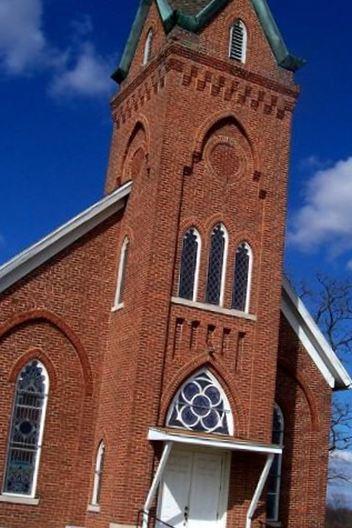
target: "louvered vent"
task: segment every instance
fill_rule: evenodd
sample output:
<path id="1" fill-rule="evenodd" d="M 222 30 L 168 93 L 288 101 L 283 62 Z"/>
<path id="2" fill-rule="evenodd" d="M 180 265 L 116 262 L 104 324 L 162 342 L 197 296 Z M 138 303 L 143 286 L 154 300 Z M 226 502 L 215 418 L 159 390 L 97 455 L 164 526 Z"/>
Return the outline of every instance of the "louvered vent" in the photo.
<path id="1" fill-rule="evenodd" d="M 240 61 L 244 63 L 245 62 L 247 39 L 247 34 L 245 26 L 241 20 L 238 20 L 233 26 L 231 30 L 230 45 L 230 58 L 236 60 Z"/>

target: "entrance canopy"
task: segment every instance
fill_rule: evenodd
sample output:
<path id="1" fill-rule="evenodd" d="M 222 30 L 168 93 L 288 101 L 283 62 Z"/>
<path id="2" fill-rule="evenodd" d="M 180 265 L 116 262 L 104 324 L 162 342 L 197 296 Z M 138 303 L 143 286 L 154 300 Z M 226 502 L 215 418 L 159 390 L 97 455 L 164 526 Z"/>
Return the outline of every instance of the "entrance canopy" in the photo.
<path id="1" fill-rule="evenodd" d="M 151 441 L 158 441 L 185 444 L 202 447 L 207 447 L 233 451 L 251 452 L 260 453 L 267 455 L 269 454 L 278 455 L 282 453 L 282 447 L 275 445 L 237 439 L 233 439 L 230 437 L 226 437 L 211 435 L 207 435 L 185 431 L 160 428 L 150 428 L 148 434 L 148 439 Z"/>

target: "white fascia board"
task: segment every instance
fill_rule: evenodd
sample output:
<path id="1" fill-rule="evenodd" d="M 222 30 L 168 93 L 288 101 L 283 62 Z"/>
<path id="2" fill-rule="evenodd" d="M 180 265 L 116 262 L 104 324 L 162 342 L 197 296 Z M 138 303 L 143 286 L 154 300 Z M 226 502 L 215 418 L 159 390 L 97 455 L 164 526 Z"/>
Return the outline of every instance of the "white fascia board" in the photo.
<path id="1" fill-rule="evenodd" d="M 41 240 L 0 267 L 0 294 L 24 277 L 66 248 L 71 245 L 125 206 L 125 200 L 131 192 L 132 182 L 129 182 L 102 199 Z"/>
<path id="2" fill-rule="evenodd" d="M 283 449 L 279 446 L 271 445 L 265 445 L 253 442 L 238 441 L 229 439 L 220 439 L 210 438 L 202 436 L 188 435 L 185 433 L 165 431 L 161 429 L 154 428 L 150 428 L 148 432 L 148 440 L 153 441 L 171 442 L 202 447 L 209 447 L 226 450 L 248 452 L 253 452 L 265 454 L 281 454 Z"/>
<path id="3" fill-rule="evenodd" d="M 332 388 L 341 389 L 352 388 L 352 380 L 348 373 L 337 356 L 328 343 L 318 326 L 315 322 L 301 299 L 296 295 L 287 278 L 284 278 L 283 286 L 282 307 L 282 311 L 297 335 L 319 369 Z M 330 379 L 333 378 L 333 383 Z"/>

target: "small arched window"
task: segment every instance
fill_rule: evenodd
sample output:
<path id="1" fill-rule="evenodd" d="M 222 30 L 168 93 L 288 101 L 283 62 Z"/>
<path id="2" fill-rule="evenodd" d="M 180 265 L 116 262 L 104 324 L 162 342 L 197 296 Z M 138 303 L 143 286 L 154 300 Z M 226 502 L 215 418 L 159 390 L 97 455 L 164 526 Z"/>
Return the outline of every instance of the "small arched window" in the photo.
<path id="1" fill-rule="evenodd" d="M 246 62 L 247 48 L 247 39 L 248 41 L 247 31 L 246 27 L 242 20 L 238 19 L 231 28 L 230 33 L 229 56 L 230 58 L 244 63 Z"/>
<path id="2" fill-rule="evenodd" d="M 128 259 L 129 245 L 129 239 L 126 237 L 123 242 L 121 249 L 119 265 L 116 290 L 114 305 L 115 309 L 119 308 L 123 306 L 123 301 L 125 285 L 126 273 L 127 263 Z"/>
<path id="3" fill-rule="evenodd" d="M 279 520 L 280 499 L 281 485 L 282 463 L 282 454 L 276 455 L 270 472 L 268 484 L 267 509 L 267 519 L 271 522 L 278 522 Z M 281 408 L 276 404 L 274 409 L 273 430 L 272 440 L 273 444 L 283 447 L 284 443 L 284 417 Z"/>
<path id="4" fill-rule="evenodd" d="M 249 312 L 251 280 L 253 260 L 251 248 L 245 241 L 238 246 L 236 253 L 234 276 L 232 302 L 232 308 L 244 312 Z"/>
<path id="5" fill-rule="evenodd" d="M 180 270 L 179 289 L 179 297 L 193 301 L 197 300 L 197 292 L 199 269 L 199 265 L 201 246 L 201 241 L 199 233 L 195 228 L 191 228 L 186 233 L 183 239 Z"/>
<path id="6" fill-rule="evenodd" d="M 15 398 L 13 407 L 6 468 L 3 491 L 6 494 L 35 497 L 38 476 L 44 428 L 49 388 L 49 378 L 45 368 L 38 360 L 31 360 L 22 370 L 17 378 Z"/>
<path id="7" fill-rule="evenodd" d="M 232 414 L 228 400 L 222 388 L 214 376 L 208 370 L 202 370 L 186 381 L 177 393 L 170 407 L 168 415 L 167 425 L 171 427 L 182 428 L 198 432 L 215 433 L 227 435 L 233 435 L 233 419 Z"/>
<path id="8" fill-rule="evenodd" d="M 101 488 L 104 465 L 105 449 L 105 445 L 103 441 L 99 445 L 96 456 L 94 476 L 92 496 L 91 505 L 94 506 L 99 506 L 100 504 Z"/>
<path id="9" fill-rule="evenodd" d="M 150 61 L 152 53 L 153 40 L 154 36 L 153 31 L 151 28 L 148 32 L 145 42 L 144 52 L 143 61 L 143 65 L 146 65 Z"/>
<path id="10" fill-rule="evenodd" d="M 219 305 L 223 305 L 224 288 L 226 269 L 226 265 L 228 241 L 228 237 L 226 229 L 222 224 L 218 224 L 213 230 L 211 237 L 210 251 L 209 256 L 208 272 L 206 294 L 206 302 L 210 304 Z"/>

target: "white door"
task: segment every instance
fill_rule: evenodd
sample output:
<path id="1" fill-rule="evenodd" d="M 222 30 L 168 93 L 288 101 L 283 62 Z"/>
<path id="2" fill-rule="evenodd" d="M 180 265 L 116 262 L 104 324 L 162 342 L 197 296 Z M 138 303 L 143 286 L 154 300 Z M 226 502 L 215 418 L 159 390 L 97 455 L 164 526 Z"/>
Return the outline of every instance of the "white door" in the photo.
<path id="1" fill-rule="evenodd" d="M 195 450 L 173 447 L 164 475 L 160 490 L 159 498 L 158 517 L 164 522 L 175 528 L 222 528 L 225 524 L 228 490 L 228 482 L 229 458 L 226 453 L 210 450 Z M 158 528 L 162 528 L 161 523 Z"/>

